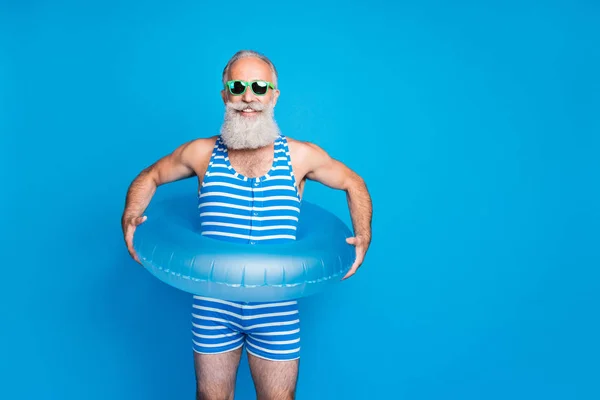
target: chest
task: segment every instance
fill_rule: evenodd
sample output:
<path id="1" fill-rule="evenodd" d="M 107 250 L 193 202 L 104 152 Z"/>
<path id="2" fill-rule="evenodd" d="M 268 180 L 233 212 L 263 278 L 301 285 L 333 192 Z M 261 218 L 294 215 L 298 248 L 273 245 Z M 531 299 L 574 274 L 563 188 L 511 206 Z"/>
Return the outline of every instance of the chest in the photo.
<path id="1" fill-rule="evenodd" d="M 262 176 L 269 172 L 273 164 L 273 150 L 266 152 L 264 151 L 252 153 L 248 152 L 229 152 L 229 162 L 234 170 L 243 175 L 250 178 Z"/>

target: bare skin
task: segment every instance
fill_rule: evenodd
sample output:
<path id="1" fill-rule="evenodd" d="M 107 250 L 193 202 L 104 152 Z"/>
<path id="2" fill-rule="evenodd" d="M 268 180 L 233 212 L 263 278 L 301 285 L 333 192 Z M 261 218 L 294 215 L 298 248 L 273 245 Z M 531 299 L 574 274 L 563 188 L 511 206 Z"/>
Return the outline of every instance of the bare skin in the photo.
<path id="1" fill-rule="evenodd" d="M 242 351 L 242 347 L 226 353 L 211 355 L 202 355 L 195 352 L 194 362 L 197 383 L 196 400 L 211 400 L 215 399 L 224 400 L 234 400 L 235 383 Z"/>
<path id="2" fill-rule="evenodd" d="M 371 242 L 371 230 L 372 208 L 371 199 L 364 180 L 347 166 L 331 157 L 317 145 L 287 137 L 292 165 L 301 196 L 307 179 L 319 182 L 333 189 L 345 191 L 355 235 L 346 240 L 355 247 L 356 259 L 343 280 L 353 276 L 360 267 Z M 173 151 L 142 171 L 130 185 L 122 218 L 122 229 L 127 248 L 133 260 L 140 262 L 133 248 L 133 237 L 137 226 L 146 220 L 144 213 L 158 187 L 171 182 L 196 176 L 200 186 L 206 171 L 217 136 L 206 138 L 199 138 L 183 144 Z M 197 386 L 197 399 L 233 399 L 235 382 L 242 348 L 226 353 L 208 355 L 194 352 Z M 281 400 L 294 399 L 298 373 L 299 361 L 270 361 L 248 354 L 249 363 L 257 394 L 258 400 Z M 230 163 L 235 170 L 248 177 L 257 177 L 266 174 L 273 163 L 273 144 L 261 148 L 249 150 L 228 150 Z M 230 71 L 230 79 L 240 79 L 249 81 L 255 79 L 272 80 L 272 74 L 267 64 L 257 58 L 246 58 L 235 62 Z M 279 90 L 270 90 L 266 96 L 255 96 L 250 89 L 241 96 L 231 96 L 225 91 L 220 92 L 224 101 L 263 102 L 277 101 Z M 254 118 L 253 113 L 244 113 L 245 117 Z"/>

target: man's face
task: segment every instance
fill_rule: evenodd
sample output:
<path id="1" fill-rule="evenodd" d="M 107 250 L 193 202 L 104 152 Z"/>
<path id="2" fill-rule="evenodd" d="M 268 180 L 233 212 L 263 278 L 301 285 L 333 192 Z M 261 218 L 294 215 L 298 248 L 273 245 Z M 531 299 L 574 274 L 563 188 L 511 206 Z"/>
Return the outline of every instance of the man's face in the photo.
<path id="1" fill-rule="evenodd" d="M 274 118 L 274 108 L 280 91 L 269 87 L 263 95 L 255 94 L 251 86 L 247 86 L 243 94 L 235 95 L 230 92 L 228 87 L 221 91 L 222 98 L 226 106 L 225 118 L 221 130 L 221 136 L 226 146 L 231 149 L 254 149 L 270 145 L 278 138 L 280 134 L 278 126 Z M 229 73 L 228 80 L 238 80 L 249 82 L 260 80 L 273 83 L 273 74 L 268 64 L 258 58 L 248 57 L 239 60 L 232 65 Z M 238 85 L 238 89 L 244 87 Z"/>
<path id="2" fill-rule="evenodd" d="M 274 83 L 272 72 L 268 64 L 258 58 L 248 57 L 239 60 L 231 66 L 228 80 L 240 80 L 248 82 L 259 80 Z M 247 87 L 245 91 L 242 95 L 234 95 L 230 93 L 228 89 L 222 90 L 221 94 L 224 102 L 238 105 L 241 103 L 251 103 L 256 102 L 260 103 L 265 107 L 269 106 L 274 107 L 277 101 L 279 94 L 279 90 L 269 88 L 264 96 L 257 95 L 252 91 L 251 87 Z M 260 111 L 254 110 L 242 110 L 239 114 L 245 117 L 256 117 Z"/>

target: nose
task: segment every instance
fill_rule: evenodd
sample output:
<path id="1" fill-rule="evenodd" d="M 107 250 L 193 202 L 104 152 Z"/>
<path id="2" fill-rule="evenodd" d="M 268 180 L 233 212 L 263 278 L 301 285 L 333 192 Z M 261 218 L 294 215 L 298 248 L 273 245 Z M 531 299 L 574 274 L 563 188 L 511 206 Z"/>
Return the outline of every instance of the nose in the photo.
<path id="1" fill-rule="evenodd" d="M 247 87 L 242 97 L 243 101 L 248 103 L 254 101 L 254 94 L 251 87 Z"/>

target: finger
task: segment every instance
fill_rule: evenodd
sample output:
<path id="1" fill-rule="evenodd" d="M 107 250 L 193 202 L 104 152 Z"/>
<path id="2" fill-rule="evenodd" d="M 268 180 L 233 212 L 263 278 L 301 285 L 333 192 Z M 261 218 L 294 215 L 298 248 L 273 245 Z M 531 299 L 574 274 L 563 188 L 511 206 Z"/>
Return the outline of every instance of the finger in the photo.
<path id="1" fill-rule="evenodd" d="M 364 258 L 364 254 L 362 251 L 358 250 L 357 251 L 357 255 L 355 261 L 356 266 L 357 264 L 357 268 L 361 266 L 359 265 L 362 265 Z"/>
<path id="2" fill-rule="evenodd" d="M 347 279 L 356 273 L 357 270 L 360 264 L 358 262 L 358 258 L 352 265 L 351 267 L 346 274 L 342 279 L 342 281 Z"/>
<path id="3" fill-rule="evenodd" d="M 136 253 L 133 247 L 134 246 L 129 245 L 128 244 L 127 249 L 131 257 L 134 258 L 136 257 Z"/>
<path id="4" fill-rule="evenodd" d="M 125 236 L 125 241 L 127 245 L 128 248 L 131 248 L 133 243 L 133 239 L 135 228 L 136 227 L 129 227 L 126 229 Z"/>
<path id="5" fill-rule="evenodd" d="M 342 280 L 344 280 L 355 274 L 358 269 L 362 265 L 364 258 L 364 253 L 365 252 L 358 248 L 356 250 L 356 256 L 355 260 L 350 269 L 347 273 Z"/>
<path id="6" fill-rule="evenodd" d="M 130 255 L 134 260 L 140 264 L 142 264 L 137 254 L 133 248 L 134 247 L 128 247 L 128 251 Z"/>
<path id="7" fill-rule="evenodd" d="M 357 266 L 355 265 L 354 264 L 342 279 L 342 281 L 346 280 L 347 279 L 353 275 L 354 275 L 357 270 Z"/>
<path id="8" fill-rule="evenodd" d="M 134 225 L 139 225 L 147 220 L 147 216 L 142 216 L 140 217 L 136 217 L 133 221 Z"/>
<path id="9" fill-rule="evenodd" d="M 356 244 L 357 240 L 356 237 L 350 237 L 346 239 L 346 241 L 348 244 L 352 244 L 352 245 Z"/>
<path id="10" fill-rule="evenodd" d="M 133 245 L 133 241 L 134 233 L 136 229 L 136 225 L 132 224 L 136 221 L 132 221 L 133 223 L 127 226 L 125 234 L 125 240 L 128 251 L 131 257 L 137 262 L 141 265 L 143 265 L 142 264 L 134 249 Z M 142 217 L 138 217 L 133 220 L 142 219 Z M 144 216 L 142 222 L 146 219 Z"/>

